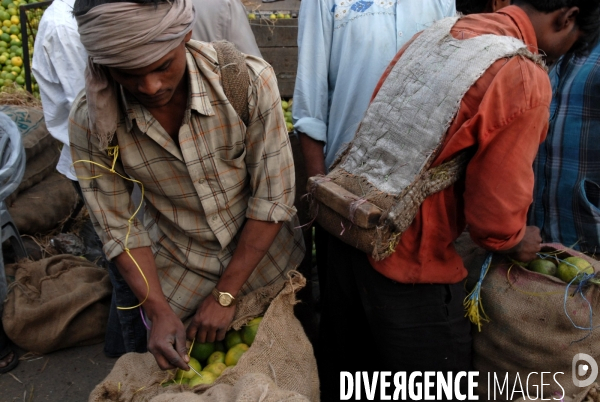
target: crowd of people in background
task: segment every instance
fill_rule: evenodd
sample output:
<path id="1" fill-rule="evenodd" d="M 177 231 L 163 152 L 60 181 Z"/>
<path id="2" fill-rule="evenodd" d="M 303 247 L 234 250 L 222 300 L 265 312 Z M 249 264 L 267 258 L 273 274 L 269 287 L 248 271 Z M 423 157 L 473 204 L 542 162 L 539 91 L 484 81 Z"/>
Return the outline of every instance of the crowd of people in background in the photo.
<path id="1" fill-rule="evenodd" d="M 412 78 L 396 74 L 409 62 L 406 51 L 421 57 L 420 78 L 432 85 L 445 79 L 430 66 L 437 63 L 452 69 L 458 58 L 435 59 L 447 44 L 419 49 L 431 35 L 449 35 L 456 41 L 485 41 L 491 48 L 509 42 L 515 53 L 491 55 L 484 71 L 476 71 L 476 63 L 460 66 L 468 92 L 458 94 L 458 108 L 447 128 L 434 167 L 464 152 L 470 154 L 465 176 L 453 185 L 426 198 L 392 255 L 379 262 L 315 224 L 316 263 L 320 290 L 320 326 L 315 348 L 323 401 L 338 400 L 340 371 L 469 371 L 471 367 L 471 326 L 464 312 L 466 270 L 452 243 L 466 230 L 478 246 L 525 262 L 533 259 L 543 243 L 557 242 L 595 256 L 600 246 L 600 66 L 600 2 L 592 0 L 385 0 L 360 5 L 352 0 L 302 0 L 299 14 L 298 66 L 292 106 L 295 132 L 299 137 L 308 177 L 327 175 L 352 140 L 369 106 L 383 92 L 406 84 Z M 104 351 L 109 356 L 151 351 L 161 369 L 187 368 L 186 338 L 206 343 L 222 339 L 232 320 L 238 297 L 279 280 L 300 264 L 306 248 L 295 208 L 295 193 L 307 191 L 295 185 L 293 157 L 274 71 L 261 57 L 242 3 L 237 0 L 55 0 L 42 17 L 35 45 L 32 71 L 39 85 L 47 130 L 64 144 L 57 170 L 72 180 L 88 210 L 106 259 L 114 291 Z M 15 368 L 16 353 L 0 330 L 0 373 Z M 372 347 L 373 353 L 360 359 L 349 353 L 357 338 Z M 139 311 L 116 308 L 141 304 L 151 329 L 147 330 Z M 467 46 L 460 57 L 474 60 L 483 56 Z M 230 65 L 235 65 L 234 90 L 224 78 Z M 98 165 L 113 166 L 118 175 L 99 175 Z M 128 230 L 127 222 L 142 202 L 145 208 Z M 429 93 L 432 103 L 444 102 L 441 90 Z M 238 50 L 211 44 L 222 39 L 232 42 Z"/>

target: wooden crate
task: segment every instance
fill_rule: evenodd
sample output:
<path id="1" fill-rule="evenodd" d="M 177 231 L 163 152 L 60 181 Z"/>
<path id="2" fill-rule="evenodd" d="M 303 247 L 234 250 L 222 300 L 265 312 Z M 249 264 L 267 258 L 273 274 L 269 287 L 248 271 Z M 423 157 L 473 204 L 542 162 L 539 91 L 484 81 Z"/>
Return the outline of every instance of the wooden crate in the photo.
<path id="1" fill-rule="evenodd" d="M 271 20 L 266 18 L 261 14 L 256 20 L 250 20 L 250 24 L 258 45 L 260 51 L 264 59 L 272 65 L 276 74 L 281 95 L 284 98 L 289 98 L 293 96 L 293 91 L 296 77 L 296 73 L 298 62 L 298 50 L 297 46 L 298 22 L 297 18 Z"/>

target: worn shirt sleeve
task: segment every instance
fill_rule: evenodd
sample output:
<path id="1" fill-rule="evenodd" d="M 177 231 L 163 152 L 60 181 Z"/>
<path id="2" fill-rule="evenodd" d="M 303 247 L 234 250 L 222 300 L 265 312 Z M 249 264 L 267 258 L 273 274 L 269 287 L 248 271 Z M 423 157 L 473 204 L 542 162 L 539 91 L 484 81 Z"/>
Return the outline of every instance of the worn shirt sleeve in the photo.
<path id="1" fill-rule="evenodd" d="M 245 6 L 238 0 L 195 0 L 193 2 L 196 9 L 196 17 L 192 31 L 192 38 L 199 41 L 210 42 L 220 40 L 226 40 L 234 44 L 241 52 L 258 57 L 262 57 L 247 17 Z"/>
<path id="2" fill-rule="evenodd" d="M 328 12 L 329 1 L 323 0 L 302 1 L 299 14 L 298 49 L 298 67 L 294 90 L 293 117 L 294 127 L 299 131 L 318 141 L 326 142 L 328 115 L 329 91 L 328 87 L 329 73 L 329 61 L 331 52 L 333 25 L 332 13 Z"/>
<path id="3" fill-rule="evenodd" d="M 463 128 L 472 132 L 477 142 L 477 150 L 467 168 L 465 183 L 465 216 L 471 236 L 476 243 L 489 250 L 507 250 L 518 244 L 524 236 L 527 212 L 532 200 L 534 181 L 533 164 L 539 145 L 546 137 L 549 116 L 550 84 L 547 76 L 540 67 L 516 57 L 512 59 L 499 71 L 486 93 L 479 107 L 478 113 Z"/>
<path id="4" fill-rule="evenodd" d="M 137 206 L 133 205 L 130 194 L 133 188 L 133 182 L 129 182 L 118 157 L 114 165 L 115 174 L 108 170 L 113 164 L 113 158 L 106 150 L 101 151 L 98 146 L 98 140 L 88 131 L 88 117 L 87 106 L 83 92 L 75 101 L 69 120 L 69 131 L 71 150 L 74 166 L 84 197 L 87 208 L 95 228 L 104 245 L 103 249 L 108 259 L 112 259 L 122 253 L 126 248 L 131 249 L 142 247 L 151 246 L 151 240 L 141 223 L 133 216 Z"/>
<path id="5" fill-rule="evenodd" d="M 275 75 L 271 66 L 266 65 L 259 71 L 250 70 L 250 77 L 252 81 L 249 106 L 250 120 L 246 133 L 245 143 L 246 149 L 245 163 L 250 179 L 251 194 L 246 213 L 247 218 L 263 221 L 279 222 L 291 220 L 296 212 L 294 205 L 295 189 L 295 174 L 291 147 L 283 113 L 280 96 Z"/>

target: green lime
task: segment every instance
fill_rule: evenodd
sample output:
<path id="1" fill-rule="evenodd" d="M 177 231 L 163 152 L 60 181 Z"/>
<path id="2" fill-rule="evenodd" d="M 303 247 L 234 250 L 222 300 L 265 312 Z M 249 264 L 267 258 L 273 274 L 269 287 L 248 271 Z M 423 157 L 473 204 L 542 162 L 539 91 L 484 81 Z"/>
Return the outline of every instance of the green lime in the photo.
<path id="1" fill-rule="evenodd" d="M 528 269 L 532 271 L 551 276 L 555 276 L 557 271 L 557 266 L 553 261 L 546 259 L 536 259 L 531 261 L 528 265 Z"/>
<path id="2" fill-rule="evenodd" d="M 215 351 L 207 358 L 207 362 L 205 362 L 209 365 L 217 363 L 225 363 L 225 353 L 221 351 Z"/>
<path id="3" fill-rule="evenodd" d="M 186 371 L 179 369 L 177 370 L 176 379 L 177 380 L 182 378 L 186 379 L 184 378 L 190 379 L 197 375 L 195 373 L 190 367 L 190 369 Z M 193 368 L 198 372 L 202 371 L 201 370 L 201 365 L 198 361 L 198 360 L 192 357 L 190 357 L 190 361 L 189 361 L 188 365 Z"/>
<path id="4" fill-rule="evenodd" d="M 243 342 L 241 337 L 241 333 L 235 330 L 231 330 L 226 333 L 225 340 L 225 345 L 227 350 L 231 349 L 234 346 Z"/>
<path id="5" fill-rule="evenodd" d="M 215 351 L 215 347 L 213 342 L 207 342 L 205 343 L 195 342 L 191 351 L 190 355 L 198 360 L 198 361 L 203 362 Z"/>
<path id="6" fill-rule="evenodd" d="M 593 266 L 586 260 L 582 258 L 573 256 L 566 258 L 559 263 L 556 276 L 562 280 L 567 283 L 574 281 L 574 283 L 579 283 L 579 279 L 575 279 L 585 274 L 592 274 L 595 272 Z"/>
<path id="7" fill-rule="evenodd" d="M 244 343 L 250 346 L 253 342 L 256 336 L 260 322 L 262 321 L 262 317 L 256 317 L 245 325 L 241 330 L 241 337 Z"/>
<path id="8" fill-rule="evenodd" d="M 204 367 L 204 371 L 207 371 L 212 373 L 216 375 L 217 377 L 221 375 L 221 373 L 228 367 L 223 363 L 220 362 L 216 363 L 211 363 Z"/>
<path id="9" fill-rule="evenodd" d="M 229 349 L 225 357 L 225 364 L 228 366 L 236 366 L 243 353 L 244 353 L 249 349 L 248 345 L 241 343 L 234 345 L 231 349 Z"/>
<path id="10" fill-rule="evenodd" d="M 211 384 L 215 381 L 217 377 L 214 373 L 206 371 L 201 371 L 200 374 L 193 377 L 189 380 L 188 386 L 190 387 L 194 387 L 201 384 Z"/>

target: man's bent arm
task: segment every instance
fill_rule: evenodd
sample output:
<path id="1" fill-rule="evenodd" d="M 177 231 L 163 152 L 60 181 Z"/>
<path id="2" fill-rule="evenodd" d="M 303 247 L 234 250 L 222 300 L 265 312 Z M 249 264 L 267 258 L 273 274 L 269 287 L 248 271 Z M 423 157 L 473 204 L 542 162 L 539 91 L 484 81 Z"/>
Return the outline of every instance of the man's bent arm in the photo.
<path id="1" fill-rule="evenodd" d="M 242 230 L 239 242 L 228 266 L 216 285 L 217 289 L 222 292 L 227 292 L 237 297 L 243 285 L 266 254 L 282 227 L 282 222 L 277 223 L 248 219 Z M 222 307 L 213 296 L 208 296 L 201 303 L 187 330 L 188 339 L 196 339 L 200 342 L 210 342 L 223 339 L 235 313 L 235 307 Z"/>
<path id="2" fill-rule="evenodd" d="M 176 367 L 186 370 L 188 360 L 184 327 L 181 321 L 170 307 L 163 293 L 158 276 L 153 253 L 150 247 L 143 247 L 130 250 L 131 258 L 126 252 L 119 254 L 114 260 L 120 272 L 138 299 L 143 302 L 142 307 L 152 324 L 148 346 L 149 351 L 153 354 L 160 368 L 164 370 Z M 130 306 L 117 306 L 121 307 L 132 307 Z M 131 257 L 135 258 L 134 262 Z"/>

